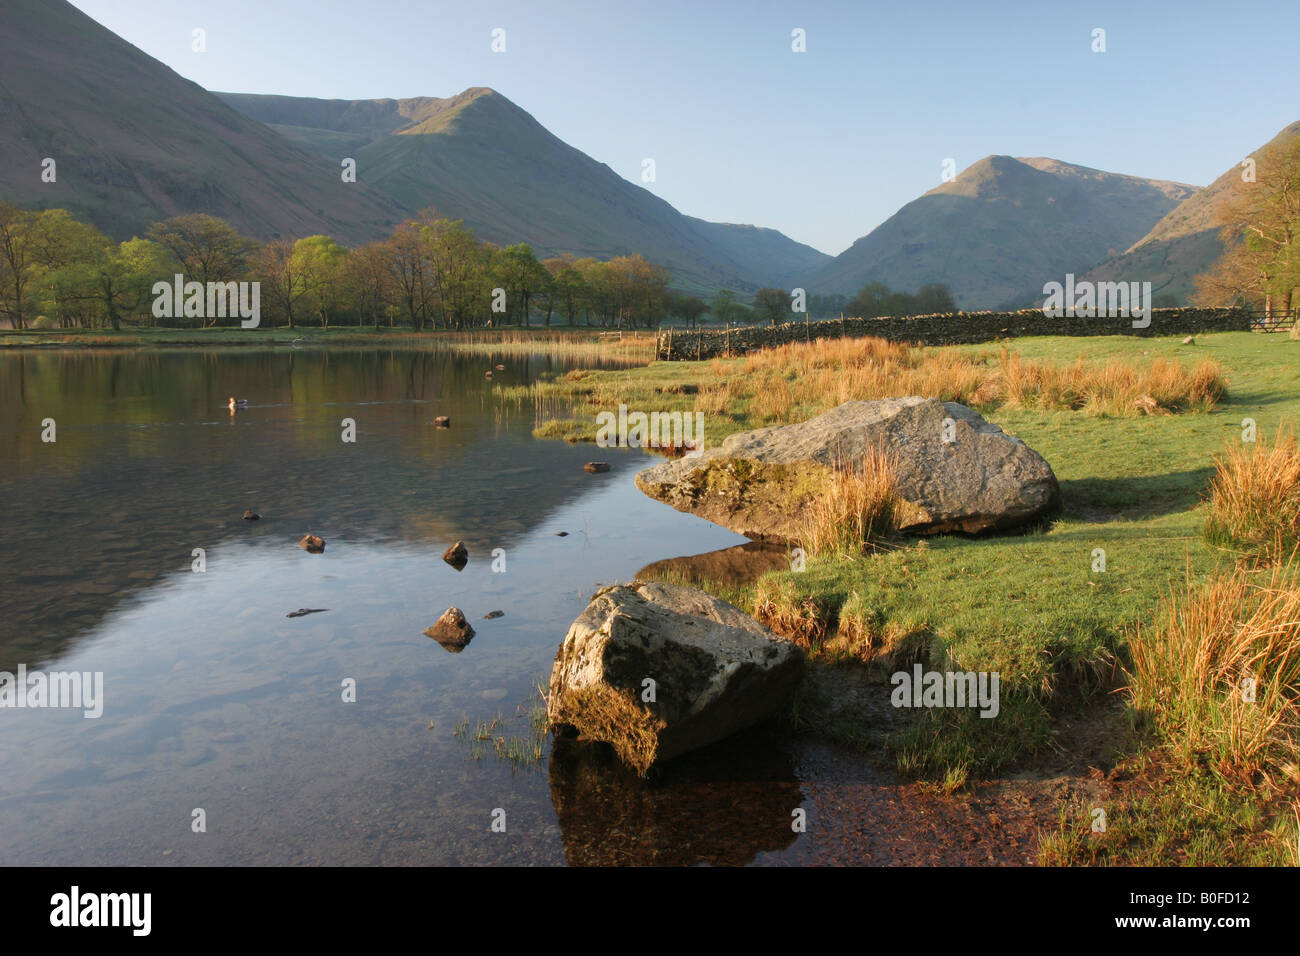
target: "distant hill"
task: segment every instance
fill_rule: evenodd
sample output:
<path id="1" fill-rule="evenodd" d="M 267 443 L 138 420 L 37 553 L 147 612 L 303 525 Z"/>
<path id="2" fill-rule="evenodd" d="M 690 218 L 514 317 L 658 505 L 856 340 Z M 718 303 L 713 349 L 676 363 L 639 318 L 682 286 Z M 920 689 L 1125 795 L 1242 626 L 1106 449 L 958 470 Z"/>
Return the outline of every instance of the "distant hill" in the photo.
<path id="1" fill-rule="evenodd" d="M 1207 187 L 1191 196 L 1163 217 L 1150 231 L 1121 254 L 1107 259 L 1088 272 L 1085 278 L 1094 281 L 1152 281 L 1152 296 L 1166 296 L 1180 304 L 1189 302 L 1194 292 L 1194 277 L 1209 270 L 1225 250 L 1213 221 L 1219 206 L 1226 197 L 1232 184 L 1241 180 L 1242 168 L 1235 164 Z M 1268 143 L 1249 154 L 1255 158 L 1258 167 L 1265 163 L 1270 153 L 1300 136 L 1300 121 L 1286 127 Z"/>
<path id="2" fill-rule="evenodd" d="M 497 243 L 528 242 L 540 258 L 565 253 L 602 259 L 638 252 L 673 271 L 680 285 L 702 292 L 725 286 L 746 292 L 770 284 L 788 284 L 811 273 L 831 258 L 772 229 L 707 222 L 683 215 L 671 205 L 554 136 L 524 110 L 492 89 L 474 87 L 452 97 L 351 101 L 224 93 L 215 94 L 234 108 L 336 164 L 348 154 L 357 160 L 358 179 L 411 210 L 432 206 L 444 215 L 464 220 L 480 238 Z"/>
<path id="3" fill-rule="evenodd" d="M 939 282 L 949 285 L 959 306 L 972 309 L 1021 304 L 1038 293 L 1044 283 L 1072 272 L 1079 274 L 1115 250 L 1126 248 L 1196 190 L 1193 186 L 1110 173 L 1045 158 L 1016 158 L 995 155 L 979 160 L 955 178 L 912 201 L 830 263 L 808 283 L 814 291 L 854 293 L 870 281 L 881 280 L 894 289 L 913 291 L 925 284 Z"/>
<path id="4" fill-rule="evenodd" d="M 119 239 L 140 233 L 153 221 L 188 212 L 205 212 L 224 218 L 253 237 L 329 233 L 351 243 L 383 235 L 405 215 L 395 202 L 363 184 L 342 183 L 339 167 L 253 121 L 103 27 L 64 0 L 4 0 L 0 5 L 0 198 L 35 208 L 64 207 Z M 41 182 L 41 160 L 47 156 L 56 160 L 57 181 Z"/>

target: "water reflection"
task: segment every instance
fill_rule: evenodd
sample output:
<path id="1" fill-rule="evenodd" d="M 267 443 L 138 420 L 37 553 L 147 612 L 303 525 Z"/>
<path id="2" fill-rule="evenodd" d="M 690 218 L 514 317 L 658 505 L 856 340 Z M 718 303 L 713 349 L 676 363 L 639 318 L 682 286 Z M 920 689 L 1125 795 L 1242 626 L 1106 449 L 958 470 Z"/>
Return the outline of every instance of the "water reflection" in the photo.
<path id="1" fill-rule="evenodd" d="M 599 585 L 625 579 L 662 554 L 725 548 L 743 538 L 650 500 L 635 489 L 631 476 L 648 462 L 638 453 L 610 450 L 611 473 L 585 474 L 590 448 L 532 439 L 533 408 L 501 405 L 493 391 L 537 373 L 508 356 L 495 382 L 482 381 L 483 358 L 373 353 L 184 354 L 0 356 L 0 391 L 8 413 L 0 428 L 0 497 L 5 535 L 0 545 L 0 669 L 44 667 L 104 673 L 104 715 L 90 721 L 69 710 L 6 710 L 0 721 L 0 864 L 362 864 L 563 863 L 567 853 L 545 773 L 520 770 L 491 756 L 473 760 L 452 732 L 457 723 L 512 715 L 546 673 L 564 632 Z M 422 633 L 449 605 L 462 608 L 478 634 L 461 653 L 449 654 Z M 509 835 L 491 834 L 489 813 L 498 806 L 509 811 Z M 441 559 L 458 539 L 469 553 L 460 573 Z M 320 555 L 295 546 L 310 531 L 328 541 Z M 223 404 L 228 395 L 249 396 L 251 406 L 231 417 Z M 194 808 L 206 810 L 209 830 L 199 837 L 189 829 Z M 41 420 L 58 421 L 57 444 L 40 443 Z M 356 420 L 356 444 L 340 441 L 345 416 Z M 434 429 L 434 413 L 451 415 L 452 428 Z M 203 548 L 204 571 L 192 571 L 194 548 Z"/>
<path id="2" fill-rule="evenodd" d="M 551 755 L 549 775 L 550 789 L 563 837 L 565 856 L 570 865 L 746 865 L 763 853 L 784 850 L 797 840 L 792 814 L 804 801 L 787 748 L 764 727 L 735 736 L 722 744 L 691 753 L 659 767 L 645 780 L 621 764 L 608 746 L 575 740 L 557 740 Z"/>

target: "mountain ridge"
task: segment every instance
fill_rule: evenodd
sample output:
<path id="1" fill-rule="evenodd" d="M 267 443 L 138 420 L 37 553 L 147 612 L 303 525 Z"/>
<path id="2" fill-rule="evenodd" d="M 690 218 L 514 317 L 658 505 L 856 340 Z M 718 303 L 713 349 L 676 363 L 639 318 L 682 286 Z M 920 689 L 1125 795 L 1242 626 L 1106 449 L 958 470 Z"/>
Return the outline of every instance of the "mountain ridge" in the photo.
<path id="1" fill-rule="evenodd" d="M 852 294 L 870 281 L 882 280 L 893 288 L 912 291 L 927 283 L 945 282 L 962 308 L 989 308 L 1022 303 L 1046 281 L 1071 272 L 1080 273 L 1106 256 L 1108 249 L 1126 247 L 1196 189 L 1188 185 L 1112 173 L 1044 157 L 1024 159 L 995 154 L 974 162 L 951 181 L 938 185 L 907 204 L 837 257 L 809 282 L 820 292 Z"/>

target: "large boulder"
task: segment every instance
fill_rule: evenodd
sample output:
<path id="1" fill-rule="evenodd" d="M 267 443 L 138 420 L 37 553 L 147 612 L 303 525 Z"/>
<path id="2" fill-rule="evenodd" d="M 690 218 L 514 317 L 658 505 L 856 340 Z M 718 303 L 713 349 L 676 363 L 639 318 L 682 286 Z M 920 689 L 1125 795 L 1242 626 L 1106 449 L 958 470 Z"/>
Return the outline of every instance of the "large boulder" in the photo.
<path id="1" fill-rule="evenodd" d="M 643 775 L 653 764 L 706 745 L 770 718 L 783 708 L 802 676 L 803 652 L 733 606 L 694 588 L 653 582 L 636 582 L 602 588 L 572 625 L 556 656 L 548 689 L 548 716 L 553 726 L 572 726 L 585 738 L 608 742 L 625 762 Z"/>
<path id="2" fill-rule="evenodd" d="M 923 534 L 956 531 L 971 533 L 1020 525 L 1053 511 L 1059 503 L 1059 486 L 1050 466 L 1040 455 L 963 405 L 913 396 L 872 401 L 851 401 L 805 422 L 738 433 L 696 456 L 666 462 L 640 472 L 635 480 L 641 491 L 682 511 L 694 513 L 751 538 L 799 540 L 808 505 L 824 490 L 833 464 L 856 461 L 879 447 L 894 455 L 900 496 L 905 503 L 900 514 L 900 530 Z"/>

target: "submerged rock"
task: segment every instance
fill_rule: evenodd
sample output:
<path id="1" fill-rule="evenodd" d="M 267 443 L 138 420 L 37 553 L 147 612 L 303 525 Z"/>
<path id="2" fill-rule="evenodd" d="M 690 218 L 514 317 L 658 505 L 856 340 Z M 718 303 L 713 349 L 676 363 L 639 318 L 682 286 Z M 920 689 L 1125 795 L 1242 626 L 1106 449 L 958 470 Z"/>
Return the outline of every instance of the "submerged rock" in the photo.
<path id="1" fill-rule="evenodd" d="M 554 726 L 575 728 L 584 738 L 610 743 L 623 761 L 643 774 L 655 763 L 720 740 L 779 713 L 802 677 L 803 652 L 730 604 L 689 586 L 636 582 L 601 589 L 571 627 L 556 656 L 549 684 L 548 717 Z"/>
<path id="2" fill-rule="evenodd" d="M 871 401 L 850 401 L 808 421 L 738 433 L 696 456 L 666 462 L 637 473 L 635 483 L 645 494 L 753 538 L 800 539 L 808 506 L 826 487 L 832 465 L 859 460 L 879 447 L 892 454 L 896 462 L 898 491 L 905 504 L 899 517 L 901 530 L 914 533 L 973 532 L 1017 526 L 1051 512 L 1059 504 L 1059 486 L 1050 465 L 1037 453 L 963 405 L 912 396 Z"/>
<path id="3" fill-rule="evenodd" d="M 500 610 L 493 610 L 484 615 L 482 619 L 496 619 L 504 616 L 504 611 Z"/>
<path id="4" fill-rule="evenodd" d="M 610 465 L 605 462 L 589 462 L 584 465 L 584 469 L 589 473 L 602 473 L 610 471 Z"/>
<path id="5" fill-rule="evenodd" d="M 467 565 L 468 557 L 468 552 L 466 547 L 462 541 L 458 541 L 447 549 L 442 557 L 445 562 L 451 565 L 457 570 L 461 570 Z"/>
<path id="6" fill-rule="evenodd" d="M 286 614 L 286 618 L 294 618 L 316 613 L 320 613 L 328 611 L 330 609 L 319 609 L 301 608 L 297 610 Z"/>
<path id="7" fill-rule="evenodd" d="M 454 653 L 460 652 L 471 640 L 475 634 L 474 629 L 470 626 L 463 613 L 457 607 L 449 607 L 433 625 L 423 631 L 424 635 L 435 640 L 446 649 Z"/>
<path id="8" fill-rule="evenodd" d="M 250 509 L 246 509 L 242 516 L 243 520 L 259 520 L 261 516 Z"/>
<path id="9" fill-rule="evenodd" d="M 311 553 L 322 553 L 325 547 L 325 539 L 313 534 L 307 534 L 297 543 L 299 547 Z"/>

